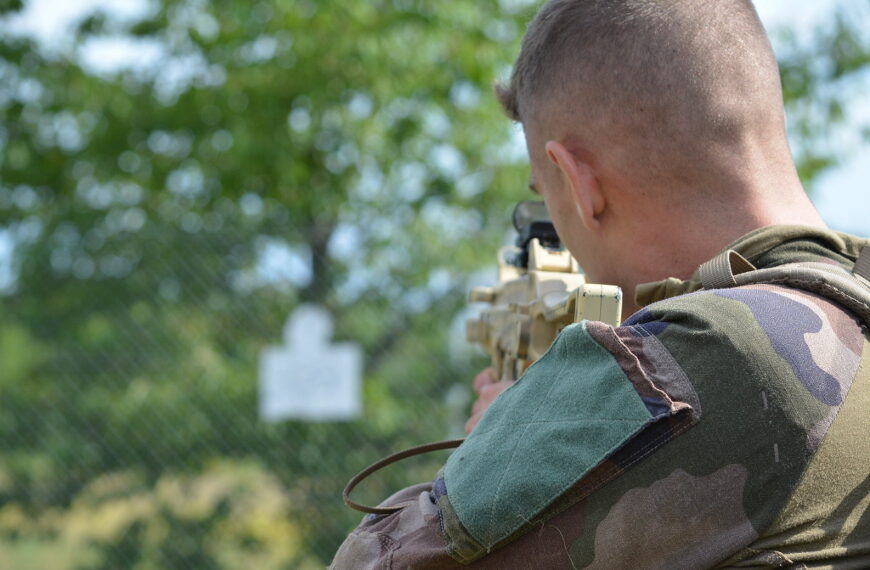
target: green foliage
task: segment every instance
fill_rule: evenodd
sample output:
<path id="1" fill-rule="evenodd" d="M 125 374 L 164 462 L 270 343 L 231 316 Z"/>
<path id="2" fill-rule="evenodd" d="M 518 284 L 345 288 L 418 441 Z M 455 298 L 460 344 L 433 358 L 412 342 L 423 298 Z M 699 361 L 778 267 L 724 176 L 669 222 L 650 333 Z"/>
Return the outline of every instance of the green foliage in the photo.
<path id="1" fill-rule="evenodd" d="M 73 58 L 47 56 L 29 41 L 4 37 L 0 44 L 0 70 L 8 89 L 0 95 L 0 225 L 15 239 L 15 283 L 2 298 L 0 323 L 0 461 L 5 467 L 0 503 L 5 508 L 4 558 L 19 567 L 57 567 L 61 559 L 72 568 L 298 567 L 326 563 L 358 516 L 342 506 L 339 492 L 350 475 L 382 454 L 447 435 L 446 387 L 466 384 L 474 367 L 447 357 L 447 330 L 464 300 L 467 273 L 489 262 L 508 225 L 510 202 L 525 193 L 522 161 L 506 158 L 511 128 L 486 90 L 514 55 L 524 14 L 493 1 L 438 5 L 419 2 L 308 2 L 212 3 L 169 0 L 124 33 L 164 51 L 157 67 L 90 73 Z M 347 424 L 263 423 L 256 418 L 258 357 L 262 348 L 279 342 L 284 320 L 301 301 L 323 304 L 337 317 L 337 339 L 353 339 L 366 350 L 365 419 Z M 280 507 L 243 534 L 228 503 L 250 501 L 252 510 L 268 509 L 273 498 L 234 486 L 195 521 L 170 509 L 165 493 L 168 476 L 210 488 L 215 462 L 223 466 L 253 465 L 283 499 Z M 433 475 L 443 458 L 433 457 L 377 478 L 360 496 L 375 502 L 401 486 Z M 75 42 L 83 45 L 122 26 L 106 12 L 82 23 Z M 117 484 L 123 488 L 109 498 L 96 490 Z"/>
<path id="2" fill-rule="evenodd" d="M 0 300 L 0 568 L 304 568 L 324 565 L 359 516 L 341 505 L 340 492 L 347 478 L 367 464 L 397 449 L 448 436 L 456 427 L 456 413 L 444 402 L 452 387 L 465 386 L 482 363 L 449 355 L 451 324 L 464 306 L 470 273 L 490 264 L 505 235 L 512 202 L 526 195 L 527 173 L 511 130 L 487 89 L 508 70 L 532 6 L 523 0 L 423 1 L 272 0 L 253 3 L 162 0 L 143 22 L 118 23 L 109 12 L 89 18 L 77 30 L 75 47 L 117 33 L 163 53 L 157 65 L 107 72 L 83 68 L 72 49 L 65 55 L 47 55 L 28 40 L 0 36 L 0 233 L 14 241 L 13 278 Z M 257 367 L 262 348 L 279 343 L 286 316 L 303 301 L 325 305 L 336 318 L 336 338 L 360 343 L 365 353 L 365 417 L 355 422 L 265 424 L 257 419 Z M 783 71 L 791 106 L 815 99 L 825 79 L 801 57 L 827 62 L 839 78 L 866 68 L 866 53 L 846 21 L 835 49 L 794 55 Z M 359 500 L 374 503 L 401 486 L 433 476 L 444 458 L 435 456 L 381 473 L 360 491 Z M 832 157 L 806 153 L 801 163 L 811 176 Z M 807 122 L 807 141 L 819 133 Z"/>
<path id="3" fill-rule="evenodd" d="M 800 176 L 810 189 L 814 180 L 824 171 L 844 160 L 850 148 L 842 143 L 844 123 L 852 120 L 845 111 L 849 103 L 860 98 L 870 64 L 870 42 L 862 23 L 870 14 L 870 4 L 853 3 L 851 11 L 841 7 L 830 23 L 817 27 L 812 43 L 800 42 L 793 32 L 785 31 L 783 39 L 786 47 L 779 63 L 789 119 L 790 132 Z M 869 140 L 865 132 L 858 134 L 858 139 Z M 858 130 L 854 124 L 848 124 L 852 130 Z M 852 89 L 857 84 L 858 92 Z"/>
<path id="4" fill-rule="evenodd" d="M 209 465 L 196 475 L 164 475 L 151 486 L 130 470 L 98 475 L 75 495 L 68 507 L 28 514 L 26 506 L 12 502 L 0 507 L 0 555 L 7 567 L 22 570 L 50 568 L 91 570 L 118 568 L 144 569 L 175 568 L 232 569 L 251 567 L 266 570 L 284 568 L 320 568 L 323 564 L 304 552 L 302 530 L 290 520 L 293 499 L 277 478 L 255 463 L 221 461 Z"/>

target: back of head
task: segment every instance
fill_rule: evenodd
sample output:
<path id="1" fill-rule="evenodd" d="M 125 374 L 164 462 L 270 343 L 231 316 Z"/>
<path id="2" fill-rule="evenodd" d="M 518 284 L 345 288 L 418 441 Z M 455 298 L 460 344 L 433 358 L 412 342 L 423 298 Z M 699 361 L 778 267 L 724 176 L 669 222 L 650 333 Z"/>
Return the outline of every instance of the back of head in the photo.
<path id="1" fill-rule="evenodd" d="M 527 130 L 533 125 L 555 138 L 568 135 L 580 146 L 599 149 L 627 162 L 636 175 L 663 187 L 673 183 L 675 177 L 694 181 L 709 174 L 712 166 L 749 144 L 757 155 L 758 147 L 777 147 L 770 154 L 787 155 L 790 164 L 777 65 L 766 33 L 750 0 L 551 0 L 542 7 L 528 29 L 509 84 L 497 87 L 497 93 L 509 116 L 524 123 Z"/>

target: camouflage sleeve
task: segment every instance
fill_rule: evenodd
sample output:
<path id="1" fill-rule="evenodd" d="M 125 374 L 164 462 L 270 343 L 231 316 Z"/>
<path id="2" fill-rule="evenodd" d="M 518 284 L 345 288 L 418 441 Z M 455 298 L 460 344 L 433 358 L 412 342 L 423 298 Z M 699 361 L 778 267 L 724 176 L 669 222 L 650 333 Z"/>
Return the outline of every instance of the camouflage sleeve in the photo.
<path id="1" fill-rule="evenodd" d="M 859 325 L 804 295 L 762 286 L 689 295 L 650 306 L 618 329 L 588 321 L 565 329 L 546 355 L 496 401 L 469 438 L 451 456 L 439 477 L 431 484 L 408 489 L 390 500 L 407 506 L 397 514 L 366 519 L 346 541 L 334 560 L 334 568 L 532 568 L 709 568 L 721 563 L 759 567 L 780 567 L 794 562 L 769 539 L 759 548 L 764 531 L 778 520 L 832 422 L 859 367 L 863 339 Z"/>
<path id="2" fill-rule="evenodd" d="M 440 515 L 437 505 L 432 501 L 431 484 L 421 484 L 404 489 L 383 502 L 381 506 L 403 506 L 402 510 L 390 515 L 368 515 L 348 537 L 337 552 L 330 568 L 338 570 L 354 570 L 404 568 L 430 568 L 435 569 L 462 568 L 462 566 L 450 557 L 446 549 L 446 542 L 440 527 Z"/>

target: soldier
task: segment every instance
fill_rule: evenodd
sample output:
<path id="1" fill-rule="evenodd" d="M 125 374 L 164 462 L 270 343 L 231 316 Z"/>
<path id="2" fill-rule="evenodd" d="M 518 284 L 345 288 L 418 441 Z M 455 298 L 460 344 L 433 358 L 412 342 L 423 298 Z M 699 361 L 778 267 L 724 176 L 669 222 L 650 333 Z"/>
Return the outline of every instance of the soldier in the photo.
<path id="1" fill-rule="evenodd" d="M 604 569 L 677 568 L 870 567 L 870 340 L 868 333 L 870 258 L 860 256 L 868 241 L 828 230 L 801 187 L 787 142 L 779 74 L 767 36 L 750 0 L 549 0 L 530 24 L 509 84 L 496 89 L 507 114 L 523 125 L 530 156 L 533 191 L 543 196 L 561 238 L 585 270 L 590 282 L 618 284 L 627 293 L 625 321 L 620 327 L 585 321 L 563 330 L 550 350 L 509 390 L 484 372 L 475 382 L 481 396 L 469 425 L 475 428 L 433 482 L 402 490 L 384 503 L 400 510 L 366 517 L 336 553 L 334 568 L 587 568 Z M 849 283 L 849 293 L 815 278 L 792 278 L 794 269 L 811 266 Z M 751 284 L 740 273 L 774 275 L 766 284 Z"/>

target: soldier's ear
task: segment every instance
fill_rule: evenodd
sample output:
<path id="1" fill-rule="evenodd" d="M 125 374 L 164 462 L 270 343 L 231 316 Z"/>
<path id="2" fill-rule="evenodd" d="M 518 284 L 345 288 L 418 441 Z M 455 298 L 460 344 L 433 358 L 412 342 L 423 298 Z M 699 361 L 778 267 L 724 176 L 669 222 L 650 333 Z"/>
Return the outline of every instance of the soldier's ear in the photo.
<path id="1" fill-rule="evenodd" d="M 578 216 L 585 227 L 591 232 L 597 231 L 600 225 L 600 217 L 606 206 L 606 201 L 594 169 L 591 164 L 581 158 L 557 141 L 548 141 L 545 146 L 548 157 L 559 169 L 562 174 L 563 191 L 567 191 Z"/>

